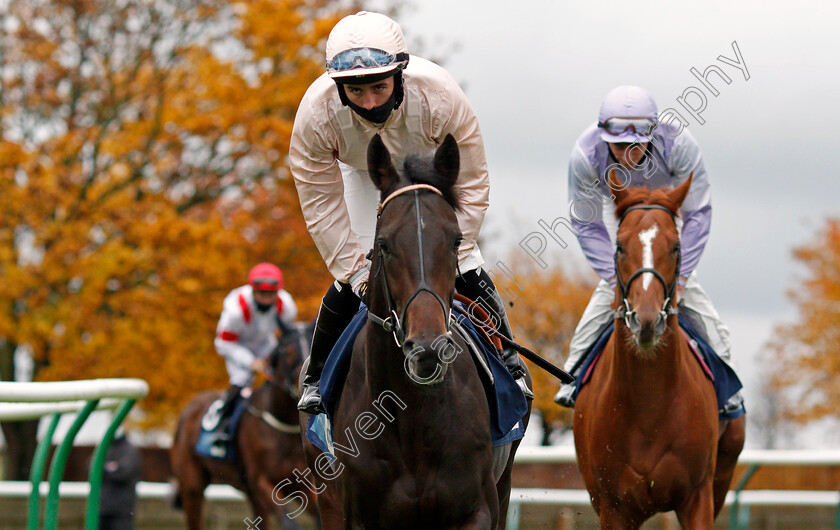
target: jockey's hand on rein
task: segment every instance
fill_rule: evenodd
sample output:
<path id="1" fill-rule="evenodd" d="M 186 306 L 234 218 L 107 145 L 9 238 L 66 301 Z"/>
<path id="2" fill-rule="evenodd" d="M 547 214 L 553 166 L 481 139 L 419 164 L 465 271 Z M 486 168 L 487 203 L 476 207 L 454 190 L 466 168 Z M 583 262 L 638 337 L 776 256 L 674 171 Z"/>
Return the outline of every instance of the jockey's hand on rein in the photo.
<path id="1" fill-rule="evenodd" d="M 255 358 L 251 363 L 249 367 L 253 372 L 258 373 L 256 372 L 262 373 L 266 371 L 268 367 L 267 359 L 263 358 Z"/>
<path id="2" fill-rule="evenodd" d="M 349 281 L 351 288 L 354 294 L 361 299 L 363 299 L 366 292 L 369 276 L 370 267 L 369 264 L 352 275 Z"/>
<path id="3" fill-rule="evenodd" d="M 675 304 L 677 304 L 678 305 L 681 299 L 681 296 L 685 286 L 683 285 L 677 284 L 676 287 L 674 297 L 675 295 Z"/>

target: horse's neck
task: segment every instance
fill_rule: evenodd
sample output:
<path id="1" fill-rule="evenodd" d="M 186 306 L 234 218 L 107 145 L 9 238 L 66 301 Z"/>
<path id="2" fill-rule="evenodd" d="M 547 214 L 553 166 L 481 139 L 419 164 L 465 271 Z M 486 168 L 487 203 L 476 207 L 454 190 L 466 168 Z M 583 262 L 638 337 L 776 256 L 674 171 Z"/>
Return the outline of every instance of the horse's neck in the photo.
<path id="1" fill-rule="evenodd" d="M 629 331 L 623 321 L 617 320 L 612 340 L 614 353 L 609 361 L 613 366 L 616 375 L 614 383 L 631 398 L 645 399 L 653 395 L 646 389 L 664 389 L 679 385 L 679 374 L 684 361 L 683 356 L 684 341 L 676 317 L 669 317 L 668 329 L 661 339 L 655 351 L 650 353 L 641 353 L 637 350 Z"/>
<path id="2" fill-rule="evenodd" d="M 410 410 L 417 411 L 421 408 L 430 413 L 429 407 L 437 407 L 446 408 L 444 387 L 449 383 L 445 381 L 434 386 L 434 391 L 430 393 L 430 387 L 418 384 L 409 377 L 406 365 L 406 358 L 401 348 L 397 346 L 392 334 L 369 321 L 363 350 L 361 368 L 364 372 L 365 386 L 370 393 L 370 400 L 376 400 L 387 394 L 396 394 L 400 402 Z M 396 414 L 395 424 L 401 424 L 401 418 L 406 419 L 413 424 L 413 415 Z"/>
<path id="3" fill-rule="evenodd" d="M 259 392 L 262 394 L 261 399 L 264 404 L 265 411 L 272 415 L 277 419 L 283 422 L 295 424 L 300 420 L 297 412 L 296 403 L 285 387 L 267 381 L 260 387 Z"/>
<path id="4" fill-rule="evenodd" d="M 367 334 L 363 353 L 366 378 L 374 391 L 379 390 L 394 389 L 394 385 L 403 385 L 403 376 L 407 381 L 407 376 L 404 366 L 404 356 L 402 350 L 398 347 L 392 334 L 372 322 L 367 323 Z"/>

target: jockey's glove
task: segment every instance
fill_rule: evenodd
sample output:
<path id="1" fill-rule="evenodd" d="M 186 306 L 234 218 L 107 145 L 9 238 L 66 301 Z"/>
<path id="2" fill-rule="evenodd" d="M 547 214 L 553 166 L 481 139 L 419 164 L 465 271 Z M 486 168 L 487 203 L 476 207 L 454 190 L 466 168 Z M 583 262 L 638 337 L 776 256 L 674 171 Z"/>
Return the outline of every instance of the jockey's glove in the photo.
<path id="1" fill-rule="evenodd" d="M 366 266 L 355 273 L 350 277 L 349 282 L 352 290 L 354 294 L 361 299 L 363 299 L 367 289 L 370 270 L 370 266 L 368 263 Z"/>

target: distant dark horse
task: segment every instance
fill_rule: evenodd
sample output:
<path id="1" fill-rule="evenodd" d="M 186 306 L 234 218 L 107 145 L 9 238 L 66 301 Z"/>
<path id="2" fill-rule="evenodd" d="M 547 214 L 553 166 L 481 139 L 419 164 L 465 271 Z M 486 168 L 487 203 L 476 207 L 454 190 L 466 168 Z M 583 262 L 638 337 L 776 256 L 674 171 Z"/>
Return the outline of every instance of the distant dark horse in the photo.
<path id="1" fill-rule="evenodd" d="M 239 462 L 235 464 L 195 455 L 194 449 L 200 430 L 200 423 L 210 404 L 224 395 L 218 391 L 204 392 L 190 401 L 182 411 L 171 451 L 172 468 L 177 482 L 176 493 L 185 512 L 188 529 L 203 529 L 202 509 L 205 487 L 212 482 L 229 484 L 246 493 L 253 512 L 253 519 L 262 518 L 259 528 L 263 530 L 270 528 L 270 513 L 279 518 L 285 528 L 299 528 L 296 522 L 287 517 L 276 500 L 282 498 L 295 489 L 290 486 L 279 491 L 273 490 L 286 479 L 294 479 L 294 469 L 304 470 L 306 466 L 300 440 L 300 427 L 297 409 L 297 380 L 305 353 L 309 350 L 312 333 L 312 324 L 306 325 L 299 323 L 281 337 L 280 343 L 270 359 L 271 373 L 267 375 L 268 380 L 251 394 L 247 412 L 242 415 L 236 435 L 235 444 Z M 310 503 L 310 512 L 317 518 L 314 503 Z"/>
<path id="2" fill-rule="evenodd" d="M 691 179 L 670 192 L 640 188 L 615 191 L 619 227 L 616 239 L 616 309 L 621 308 L 615 321 L 615 329 L 588 384 L 581 389 L 574 412 L 574 435 L 579 466 L 603 529 L 635 529 L 657 512 L 674 510 L 683 528 L 710 529 L 724 502 L 744 440 L 745 417 L 719 422 L 715 391 L 679 329 L 674 294 L 680 263 L 680 241 L 674 218 L 691 185 Z"/>
<path id="3" fill-rule="evenodd" d="M 368 147 L 369 173 L 381 196 L 367 296 L 369 319 L 356 339 L 343 391 L 335 404 L 333 429 L 337 459 L 333 465 L 304 437 L 307 459 L 319 492 L 318 501 L 325 529 L 504 529 L 511 484 L 511 469 L 518 441 L 501 448 L 491 448 L 489 406 L 477 368 L 459 334 L 450 332 L 450 312 L 454 294 L 460 233 L 456 214 L 459 204 L 454 186 L 459 170 L 459 149 L 454 139 L 448 135 L 432 158 L 408 157 L 403 175 L 397 174 L 387 149 L 377 134 Z"/>

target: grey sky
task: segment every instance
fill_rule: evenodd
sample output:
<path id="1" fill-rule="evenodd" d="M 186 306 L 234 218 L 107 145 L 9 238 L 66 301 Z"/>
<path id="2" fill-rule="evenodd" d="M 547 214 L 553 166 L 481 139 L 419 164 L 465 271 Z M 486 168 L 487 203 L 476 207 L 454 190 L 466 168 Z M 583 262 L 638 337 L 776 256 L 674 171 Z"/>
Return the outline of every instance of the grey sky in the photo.
<path id="1" fill-rule="evenodd" d="M 837 176 L 832 160 L 840 121 L 840 61 L 836 25 L 840 17 L 840 3 L 824 1 L 788 2 L 771 1 L 682 3 L 645 1 L 563 2 L 546 0 L 524 2 L 423 0 L 399 18 L 409 40 L 422 38 L 427 55 L 442 55 L 457 43 L 445 66 L 464 87 L 478 115 L 484 135 L 492 182 L 491 205 L 483 231 L 502 236 L 504 243 L 485 248 L 485 258 L 492 263 L 518 250 L 517 243 L 543 221 L 567 215 L 567 161 L 576 138 L 596 117 L 603 94 L 619 84 L 637 84 L 650 90 L 661 110 L 672 107 L 681 112 L 701 147 L 712 184 L 714 213 L 711 237 L 698 269 L 699 278 L 732 331 L 736 356 L 742 365 L 749 365 L 776 323 L 794 319 L 794 308 L 785 293 L 804 272 L 791 257 L 792 247 L 812 240 L 825 215 L 840 216 Z M 708 100 L 701 125 L 676 101 L 689 86 L 703 90 Z M 689 72 L 692 67 L 702 72 L 714 64 L 731 78 L 729 85 L 714 74 L 708 78 L 720 93 L 716 98 Z M 575 241 L 550 264 L 583 265 L 583 255 Z M 721 55 L 735 60 L 732 42 L 736 42 L 751 77 L 717 59 Z M 753 396 L 757 374 L 741 374 Z M 687 98 L 696 105 L 697 95 Z"/>

